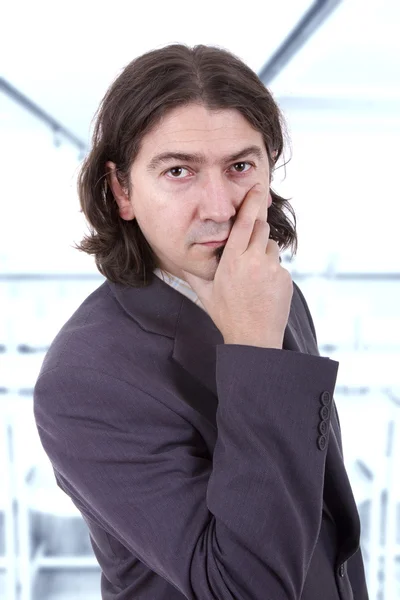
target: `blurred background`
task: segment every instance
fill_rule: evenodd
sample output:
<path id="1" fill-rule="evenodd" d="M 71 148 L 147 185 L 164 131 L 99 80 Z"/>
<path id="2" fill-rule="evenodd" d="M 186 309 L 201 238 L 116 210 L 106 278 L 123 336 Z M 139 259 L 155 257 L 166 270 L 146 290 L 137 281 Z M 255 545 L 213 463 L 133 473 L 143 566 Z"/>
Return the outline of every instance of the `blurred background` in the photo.
<path id="1" fill-rule="evenodd" d="M 216 44 L 234 52 L 258 73 L 283 109 L 292 143 L 286 154 L 289 163 L 275 172 L 274 187 L 283 195 L 291 197 L 298 221 L 299 247 L 296 257 L 284 254 L 283 259 L 308 300 L 316 327 L 320 353 L 340 362 L 335 398 L 341 418 L 346 463 L 361 517 L 363 551 L 371 600 L 400 600 L 400 259 L 398 230 L 400 218 L 399 170 L 400 122 L 400 8 L 399 0 L 293 0 L 240 2 L 212 0 L 186 5 L 71 0 L 67 3 L 15 1 L 3 3 L 0 48 L 0 168 L 2 184 L 0 222 L 0 598 L 8 600 L 100 600 L 99 573 L 84 523 L 70 501 L 56 486 L 49 463 L 38 442 L 32 414 L 32 389 L 45 353 L 56 332 L 89 293 L 103 282 L 91 258 L 72 248 L 86 230 L 75 190 L 77 169 L 90 144 L 91 120 L 109 84 L 136 55 L 172 42 Z"/>

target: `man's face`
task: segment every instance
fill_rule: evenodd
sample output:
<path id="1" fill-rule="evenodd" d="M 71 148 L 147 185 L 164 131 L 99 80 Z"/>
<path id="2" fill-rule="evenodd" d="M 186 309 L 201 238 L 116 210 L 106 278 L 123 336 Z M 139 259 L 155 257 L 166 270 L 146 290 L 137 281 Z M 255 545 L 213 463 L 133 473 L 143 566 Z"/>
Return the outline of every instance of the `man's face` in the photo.
<path id="1" fill-rule="evenodd" d="M 262 183 L 268 190 L 270 178 L 268 158 L 261 133 L 253 129 L 247 120 L 236 110 L 211 111 L 201 105 L 193 104 L 169 111 L 159 124 L 143 138 L 140 150 L 132 166 L 130 174 L 131 189 L 129 210 L 120 211 L 121 216 L 128 219 L 136 218 L 144 235 L 158 258 L 160 267 L 183 279 L 182 269 L 208 280 L 213 280 L 224 246 L 204 246 L 199 243 L 215 240 L 225 240 L 229 235 L 240 207 L 247 192 L 257 183 Z"/>

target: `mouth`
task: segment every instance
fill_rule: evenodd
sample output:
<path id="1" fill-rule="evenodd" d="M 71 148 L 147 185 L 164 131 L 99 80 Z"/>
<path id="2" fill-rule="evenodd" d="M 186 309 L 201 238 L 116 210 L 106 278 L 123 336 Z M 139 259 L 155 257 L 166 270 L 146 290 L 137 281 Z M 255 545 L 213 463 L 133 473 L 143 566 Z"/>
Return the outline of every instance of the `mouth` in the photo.
<path id="1" fill-rule="evenodd" d="M 224 239 L 226 240 L 216 241 L 212 241 L 198 244 L 200 245 L 213 247 L 217 247 L 225 244 L 226 243 L 228 238 Z"/>

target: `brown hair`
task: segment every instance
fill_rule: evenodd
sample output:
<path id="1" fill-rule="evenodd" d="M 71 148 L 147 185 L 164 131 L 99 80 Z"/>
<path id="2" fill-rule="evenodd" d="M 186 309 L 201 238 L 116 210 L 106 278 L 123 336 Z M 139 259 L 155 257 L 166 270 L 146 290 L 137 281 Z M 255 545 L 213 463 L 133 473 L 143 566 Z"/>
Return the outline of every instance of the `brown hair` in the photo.
<path id="1" fill-rule="evenodd" d="M 139 150 L 141 140 L 169 109 L 194 102 L 203 104 L 210 109 L 236 109 L 263 135 L 272 173 L 282 153 L 284 145 L 284 121 L 277 104 L 256 74 L 237 57 L 220 48 L 201 45 L 190 48 L 184 45 L 174 44 L 146 53 L 129 63 L 108 89 L 96 114 L 91 149 L 81 167 L 78 179 L 78 191 L 82 210 L 89 224 L 90 232 L 76 248 L 94 256 L 99 271 L 109 280 L 138 287 L 148 285 L 153 277 L 153 270 L 158 266 L 157 258 L 144 236 L 136 220 L 126 221 L 119 216 L 117 204 L 107 183 L 106 160 L 116 163 L 119 180 L 129 189 L 129 170 Z M 281 249 L 292 247 L 293 255 L 297 250 L 296 217 L 289 202 L 271 190 L 273 202 L 267 214 L 270 227 L 270 237 L 278 243 Z M 288 209 L 293 218 L 293 225 L 283 210 Z"/>

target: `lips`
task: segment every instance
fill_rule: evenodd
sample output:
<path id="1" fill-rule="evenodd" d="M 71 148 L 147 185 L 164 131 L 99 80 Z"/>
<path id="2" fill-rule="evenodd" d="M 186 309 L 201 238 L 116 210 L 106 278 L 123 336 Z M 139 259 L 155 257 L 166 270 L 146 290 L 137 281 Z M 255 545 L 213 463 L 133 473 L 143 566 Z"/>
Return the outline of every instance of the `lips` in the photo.
<path id="1" fill-rule="evenodd" d="M 224 238 L 226 239 L 218 240 L 208 240 L 210 241 L 200 242 L 204 244 L 205 243 L 218 243 L 227 241 L 228 238 Z"/>

